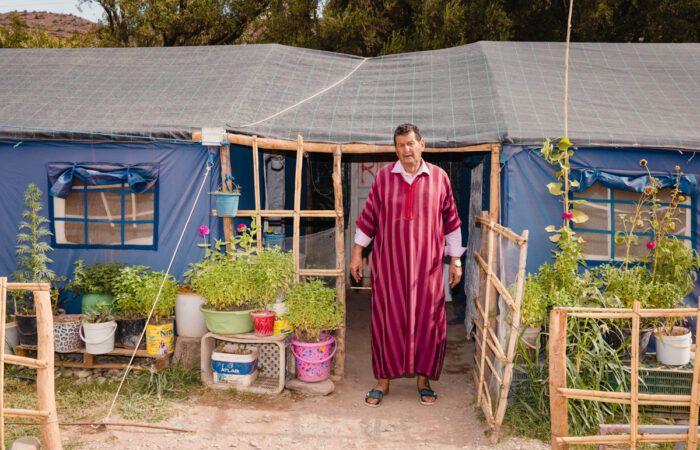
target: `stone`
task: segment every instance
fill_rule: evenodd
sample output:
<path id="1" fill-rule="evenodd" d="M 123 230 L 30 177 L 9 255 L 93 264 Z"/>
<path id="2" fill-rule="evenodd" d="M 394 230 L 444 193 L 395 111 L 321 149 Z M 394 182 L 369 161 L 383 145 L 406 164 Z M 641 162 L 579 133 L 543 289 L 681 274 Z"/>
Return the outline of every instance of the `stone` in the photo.
<path id="1" fill-rule="evenodd" d="M 99 384 L 103 384 L 108 380 L 105 377 L 101 376 L 96 378 L 96 382 Z"/>
<path id="2" fill-rule="evenodd" d="M 87 370 L 81 370 L 76 373 L 77 377 L 82 379 L 84 378 L 88 378 L 91 374 L 91 372 Z"/>
<path id="3" fill-rule="evenodd" d="M 182 367 L 191 369 L 195 368 L 199 370 L 201 362 L 201 338 L 178 336 L 173 357 L 173 362 L 181 365 Z"/>
<path id="4" fill-rule="evenodd" d="M 41 450 L 41 442 L 35 437 L 29 436 L 25 436 L 13 442 L 11 446 L 10 445 L 10 450 Z"/>
<path id="5" fill-rule="evenodd" d="M 293 378 L 287 382 L 285 386 L 286 388 L 306 395 L 323 396 L 328 395 L 334 391 L 335 387 L 334 383 L 329 379 L 323 381 L 310 383 L 304 382 L 296 378 Z"/>

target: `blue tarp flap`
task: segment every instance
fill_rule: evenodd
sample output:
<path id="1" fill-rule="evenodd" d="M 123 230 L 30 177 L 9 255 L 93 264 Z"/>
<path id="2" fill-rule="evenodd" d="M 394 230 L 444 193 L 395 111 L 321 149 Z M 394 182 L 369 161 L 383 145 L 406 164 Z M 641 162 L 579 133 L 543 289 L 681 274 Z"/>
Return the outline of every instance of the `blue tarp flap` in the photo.
<path id="1" fill-rule="evenodd" d="M 571 190 L 578 191 L 582 191 L 590 187 L 597 182 L 608 188 L 615 189 L 622 189 L 641 193 L 645 187 L 651 184 L 649 180 L 650 176 L 648 174 L 633 176 L 613 173 L 591 168 L 584 169 L 572 169 L 571 174 L 572 180 L 576 180 L 580 183 L 579 187 Z M 698 185 L 697 179 L 695 175 L 684 174 L 679 177 L 679 189 L 683 194 L 693 196 L 697 193 Z M 652 174 L 653 177 L 659 181 L 662 187 L 667 187 L 674 186 L 676 182 L 676 175 L 672 174 Z"/>
<path id="2" fill-rule="evenodd" d="M 154 187 L 158 177 L 158 165 L 145 163 L 132 165 L 108 163 L 50 163 L 47 167 L 48 175 L 51 183 L 50 196 L 65 198 L 70 194 L 75 177 L 88 185 L 111 185 L 126 182 L 133 193 L 142 193 Z"/>

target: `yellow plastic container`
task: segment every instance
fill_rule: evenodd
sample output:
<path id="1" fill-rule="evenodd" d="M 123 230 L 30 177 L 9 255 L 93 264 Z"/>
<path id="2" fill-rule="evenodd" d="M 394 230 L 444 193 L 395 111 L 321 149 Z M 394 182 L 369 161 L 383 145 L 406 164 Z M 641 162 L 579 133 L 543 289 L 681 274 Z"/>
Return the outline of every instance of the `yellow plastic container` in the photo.
<path id="1" fill-rule="evenodd" d="M 174 335 L 174 326 L 172 322 L 168 323 L 162 324 L 148 324 L 146 331 L 146 350 L 149 355 L 163 355 L 173 353 L 175 340 Z"/>
<path id="2" fill-rule="evenodd" d="M 286 304 L 279 302 L 274 304 L 272 308 L 275 312 L 275 317 L 273 333 L 274 335 L 278 335 L 290 332 L 291 328 L 286 318 Z"/>

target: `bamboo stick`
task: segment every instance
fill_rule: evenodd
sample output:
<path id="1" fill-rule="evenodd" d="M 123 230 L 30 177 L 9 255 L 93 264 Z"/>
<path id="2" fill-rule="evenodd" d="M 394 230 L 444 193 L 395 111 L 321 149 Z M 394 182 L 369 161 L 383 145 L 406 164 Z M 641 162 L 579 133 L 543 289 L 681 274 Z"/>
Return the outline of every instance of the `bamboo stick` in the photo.
<path id="1" fill-rule="evenodd" d="M 297 138 L 296 164 L 295 171 L 294 213 L 293 218 L 293 256 L 295 267 L 295 281 L 299 282 L 301 273 L 300 256 L 300 219 L 301 199 L 302 177 L 302 169 L 304 149 L 303 139 L 300 134 Z"/>
<path id="2" fill-rule="evenodd" d="M 342 378 L 344 375 L 346 343 L 346 314 L 347 310 L 346 306 L 345 289 L 345 248 L 344 225 L 343 197 L 342 180 L 342 146 L 338 145 L 335 149 L 333 155 L 333 177 L 335 216 L 335 238 L 336 268 L 337 272 L 336 283 L 337 299 L 341 306 L 343 315 L 343 320 L 340 328 L 336 334 L 338 348 L 335 360 L 335 374 Z"/>
<path id="3" fill-rule="evenodd" d="M 5 331 L 7 300 L 7 277 L 0 277 L 0 449 L 4 450 L 5 446 L 5 435 L 4 431 L 5 427 L 4 388 L 4 367 L 6 362 L 10 362 L 8 356 L 14 356 L 12 355 L 5 355 Z"/>
<path id="4" fill-rule="evenodd" d="M 500 183 L 500 145 L 492 145 L 491 148 L 490 184 L 489 189 L 490 189 L 489 196 L 489 214 L 494 221 L 499 222 Z"/>
<path id="5" fill-rule="evenodd" d="M 624 319 L 631 319 L 635 314 L 632 309 L 614 308 L 598 308 L 576 307 L 561 307 L 566 310 L 570 317 L 587 318 Z M 642 318 L 679 317 L 677 318 L 696 316 L 697 310 L 693 308 L 678 308 L 676 309 L 640 309 L 637 314 Z"/>
<path id="6" fill-rule="evenodd" d="M 33 418 L 44 419 L 50 416 L 49 411 L 41 410 L 18 409 L 14 408 L 3 408 L 2 412 L 4 416 L 9 417 L 14 417 Z"/>
<path id="7" fill-rule="evenodd" d="M 689 423 L 687 447 L 689 449 L 698 448 L 698 411 L 700 395 L 700 297 L 696 314 L 696 347 L 693 364 L 693 374 L 690 398 L 690 406 Z"/>
<path id="8" fill-rule="evenodd" d="M 624 434 L 620 435 L 587 436 L 565 437 L 557 438 L 558 443 L 563 443 L 575 445 L 585 445 L 626 444 L 630 442 L 631 438 L 631 434 Z M 641 443 L 663 443 L 682 442 L 687 439 L 688 434 L 644 434 L 636 436 L 636 440 Z"/>
<path id="9" fill-rule="evenodd" d="M 497 276 L 493 275 L 490 279 L 491 282 L 496 289 L 501 295 L 508 305 L 511 310 L 516 310 L 514 298 L 510 294 L 500 280 Z"/>
<path id="10" fill-rule="evenodd" d="M 529 235 L 529 230 L 524 230 L 522 237 L 524 243 L 520 246 L 517 272 L 516 279 L 515 298 L 513 299 L 511 328 L 509 338 L 507 345 L 506 363 L 504 368 L 502 384 L 497 410 L 494 418 L 497 426 L 492 435 L 492 442 L 497 442 L 500 434 L 500 427 L 504 418 L 507 402 L 508 395 L 512 379 L 513 367 L 521 318 L 521 307 L 524 293 L 525 273 L 527 254 L 527 242 Z"/>
<path id="11" fill-rule="evenodd" d="M 504 365 L 507 361 L 506 355 L 501 346 L 498 338 L 493 330 L 490 326 L 487 330 L 491 339 L 487 341 L 497 357 Z"/>
<path id="12" fill-rule="evenodd" d="M 49 365 L 44 361 L 42 361 L 35 359 L 21 356 L 6 354 L 4 356 L 4 361 L 6 364 L 10 364 L 22 366 L 35 369 L 40 369 L 45 368 Z M 0 342 L 4 342 L 4 336 L 2 336 L 3 332 L 4 331 L 0 331 L 0 336 L 3 340 Z M 0 366 L 0 373 L 2 373 L 2 369 Z M 0 407 L 2 403 L 0 399 Z M 0 383 L 0 387 L 2 386 Z"/>
<path id="13" fill-rule="evenodd" d="M 572 318 L 577 318 L 600 319 L 630 319 L 635 315 L 631 312 L 627 313 L 607 313 L 603 312 L 599 313 L 591 312 L 584 313 L 569 313 L 568 316 Z"/>
<path id="14" fill-rule="evenodd" d="M 569 431 L 568 422 L 568 405 L 567 398 L 559 393 L 559 389 L 567 387 L 566 362 L 566 345 L 567 315 L 565 309 L 554 308 L 550 314 L 549 361 L 549 382 L 551 429 L 551 444 L 553 450 L 564 450 L 568 449 L 566 442 L 562 442 L 558 439 L 567 436 Z"/>
<path id="15" fill-rule="evenodd" d="M 50 291 L 51 287 L 49 283 L 26 283 L 10 282 L 6 284 L 6 290 L 9 291 L 23 290 L 32 291 Z"/>
<path id="16" fill-rule="evenodd" d="M 300 276 L 325 276 L 332 277 L 330 276 L 336 277 L 341 275 L 345 273 L 341 270 L 335 269 L 300 269 L 299 272 Z"/>
<path id="17" fill-rule="evenodd" d="M 483 225 L 487 227 L 492 228 L 498 233 L 514 242 L 519 245 L 523 245 L 528 239 L 517 234 L 511 230 L 495 222 L 489 217 L 475 216 L 476 221 Z"/>
<path id="18" fill-rule="evenodd" d="M 333 210 L 301 210 L 299 213 L 300 217 L 325 218 L 337 218 L 337 213 Z M 294 210 L 260 210 L 260 217 L 294 217 Z M 236 214 L 237 217 L 254 217 L 257 213 L 253 210 L 239 210 Z"/>
<path id="19" fill-rule="evenodd" d="M 395 153 L 395 147 L 392 145 L 382 145 L 355 143 L 346 143 L 342 145 L 342 154 L 372 154 Z M 456 153 L 479 152 L 487 152 L 494 146 L 501 146 L 497 143 L 492 144 L 486 143 L 468 146 L 447 148 L 437 147 L 426 147 L 424 151 L 430 153 Z M 287 140 L 266 138 L 258 138 L 259 146 L 265 149 L 274 150 L 296 151 L 295 142 Z M 338 143 L 312 142 L 305 143 L 305 152 L 312 153 L 333 153 Z M 252 144 L 252 136 L 247 135 L 228 133 L 230 143 L 250 147 Z M 192 140 L 196 142 L 201 142 L 202 136 L 201 131 L 197 131 L 192 134 Z"/>
<path id="20" fill-rule="evenodd" d="M 227 175 L 231 175 L 231 170 L 229 154 L 229 146 L 220 146 L 219 149 L 220 165 L 221 181 L 222 191 L 229 192 L 232 190 L 232 183 L 227 179 Z M 233 217 L 223 217 L 224 236 L 227 250 L 233 254 L 236 252 L 235 245 L 231 245 L 231 239 L 234 234 L 233 225 Z"/>
<path id="21" fill-rule="evenodd" d="M 640 319 L 638 314 L 641 306 L 639 300 L 633 303 L 634 316 L 632 320 L 631 365 L 630 384 L 631 406 L 630 424 L 631 426 L 630 433 L 631 437 L 630 442 L 630 449 L 635 450 L 637 447 L 637 438 L 639 422 L 638 414 L 639 400 L 639 379 L 638 375 L 639 371 L 639 343 Z"/>
<path id="22" fill-rule="evenodd" d="M 54 379 L 54 351 L 53 318 L 49 291 L 35 291 L 34 294 L 37 318 L 37 332 L 38 336 L 37 359 L 47 363 L 46 367 L 37 370 L 38 409 L 42 411 L 47 411 L 48 415 L 41 420 L 41 432 L 45 446 L 49 450 L 60 450 L 62 447 L 56 409 Z"/>
<path id="23" fill-rule="evenodd" d="M 257 136 L 253 136 L 252 141 L 252 149 L 254 184 L 254 220 L 257 228 L 256 235 L 257 247 L 258 251 L 262 251 L 263 245 L 263 238 L 262 221 L 260 213 L 261 209 L 260 188 L 260 177 L 259 156 L 257 140 Z"/>
<path id="24" fill-rule="evenodd" d="M 488 280 L 491 275 L 491 265 L 493 260 L 494 246 L 494 238 L 492 229 L 488 229 L 487 244 L 487 266 L 485 292 L 484 298 L 483 313 L 485 319 L 483 326 L 484 332 L 482 338 L 481 358 L 481 363 L 479 366 L 479 386 L 484 385 L 484 370 L 486 353 L 487 331 L 489 328 L 489 322 L 488 318 L 491 293 Z M 481 399 L 481 395 L 478 394 L 477 399 L 478 403 Z"/>

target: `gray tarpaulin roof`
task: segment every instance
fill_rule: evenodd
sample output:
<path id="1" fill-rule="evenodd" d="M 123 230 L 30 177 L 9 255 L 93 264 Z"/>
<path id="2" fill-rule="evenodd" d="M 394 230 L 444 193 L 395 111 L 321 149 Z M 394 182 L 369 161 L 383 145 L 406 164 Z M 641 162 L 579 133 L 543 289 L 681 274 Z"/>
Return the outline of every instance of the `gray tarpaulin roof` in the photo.
<path id="1" fill-rule="evenodd" d="M 563 43 L 480 42 L 455 48 L 364 59 L 359 57 L 274 45 L 107 49 L 0 49 L 0 139 L 76 139 L 76 132 L 107 133 L 189 139 L 192 131 L 205 127 L 225 127 L 236 132 L 292 140 L 301 133 L 307 141 L 390 143 L 392 130 L 399 122 L 416 122 L 430 146 L 452 147 L 491 142 L 538 144 L 545 138 L 563 135 Z M 573 43 L 571 50 L 570 95 L 570 138 L 579 145 L 644 146 L 700 149 L 700 44 L 639 44 Z"/>

